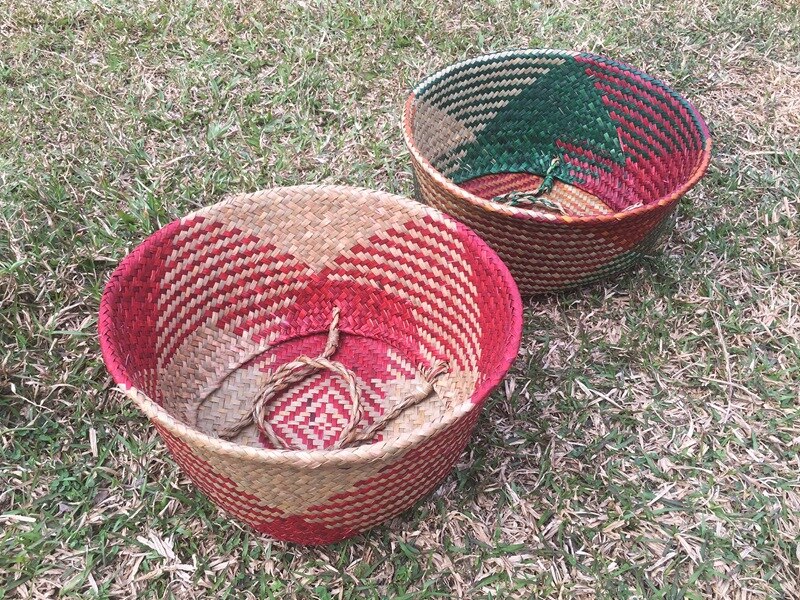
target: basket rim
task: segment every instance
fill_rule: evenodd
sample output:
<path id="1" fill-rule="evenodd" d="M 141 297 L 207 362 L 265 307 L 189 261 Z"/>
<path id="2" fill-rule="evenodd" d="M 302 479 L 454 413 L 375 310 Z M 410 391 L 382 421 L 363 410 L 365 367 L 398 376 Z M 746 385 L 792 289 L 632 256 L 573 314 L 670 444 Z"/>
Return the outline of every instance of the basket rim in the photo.
<path id="1" fill-rule="evenodd" d="M 426 77 L 413 88 L 405 101 L 401 121 L 404 140 L 414 162 L 450 194 L 465 202 L 491 212 L 526 220 L 544 223 L 575 224 L 596 224 L 616 221 L 622 222 L 674 204 L 697 184 L 706 172 L 710 163 L 712 143 L 709 129 L 703 117 L 691 102 L 663 82 L 626 63 L 597 54 L 573 50 L 542 48 L 514 49 L 483 54 L 451 64 Z M 681 100 L 697 123 L 703 139 L 703 147 L 700 153 L 700 159 L 695 169 L 683 184 L 658 200 L 634 209 L 599 215 L 581 216 L 565 215 L 515 207 L 484 199 L 463 189 L 433 166 L 416 146 L 411 126 L 416 110 L 414 104 L 418 90 L 452 70 L 475 62 L 503 57 L 534 56 L 540 55 L 581 56 L 590 57 L 623 68 L 658 85 Z"/>
<path id="2" fill-rule="evenodd" d="M 510 333 L 498 367 L 492 371 L 484 383 L 477 387 L 468 398 L 439 417 L 427 423 L 418 430 L 385 440 L 343 449 L 327 450 L 322 449 L 308 450 L 274 449 L 243 445 L 206 434 L 178 420 L 141 390 L 132 385 L 122 365 L 122 361 L 111 341 L 112 335 L 109 331 L 112 308 L 118 296 L 118 287 L 110 285 L 115 277 L 136 262 L 151 245 L 159 242 L 167 225 L 148 236 L 129 254 L 122 259 L 107 281 L 101 299 L 98 317 L 98 334 L 102 358 L 116 385 L 115 389 L 131 399 L 156 427 L 190 443 L 195 447 L 202 447 L 215 454 L 261 463 L 314 467 L 329 466 L 333 467 L 378 460 L 404 453 L 424 441 L 442 432 L 468 413 L 481 408 L 486 398 L 504 378 L 518 354 L 522 336 L 523 318 L 522 300 L 516 283 L 506 265 L 492 248 L 467 226 L 443 212 L 403 196 L 359 187 L 334 185 L 300 185 L 268 188 L 248 194 L 236 194 L 177 219 L 172 224 L 209 212 L 231 201 L 266 192 L 292 194 L 315 192 L 323 193 L 327 192 L 356 196 L 365 194 L 378 199 L 399 203 L 423 215 L 427 214 L 454 225 L 460 239 L 470 251 L 482 251 L 486 262 L 495 267 L 511 298 Z"/>

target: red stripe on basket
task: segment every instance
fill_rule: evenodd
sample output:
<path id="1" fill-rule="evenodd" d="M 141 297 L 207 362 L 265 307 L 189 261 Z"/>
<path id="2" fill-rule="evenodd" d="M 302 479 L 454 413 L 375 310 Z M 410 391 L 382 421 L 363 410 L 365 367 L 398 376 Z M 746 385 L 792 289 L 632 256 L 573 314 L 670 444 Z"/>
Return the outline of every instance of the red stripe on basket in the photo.
<path id="1" fill-rule="evenodd" d="M 419 313 L 419 308 L 404 317 L 413 322 L 415 327 L 425 332 L 437 342 L 438 346 L 426 341 L 420 339 L 418 343 L 424 343 L 426 348 L 434 355 L 438 356 L 442 354 L 442 350 L 437 346 L 443 347 L 446 355 L 453 357 L 454 362 L 463 369 L 470 368 L 465 360 L 463 349 L 456 345 L 455 340 L 459 340 L 464 331 L 463 327 L 458 327 L 456 321 L 446 321 L 440 315 L 438 307 L 432 303 L 428 293 L 417 290 L 419 282 L 404 280 L 393 280 L 386 276 L 372 273 L 368 276 L 370 281 L 381 285 L 382 289 L 383 304 L 393 304 L 400 296 L 388 288 L 400 288 L 405 295 L 427 304 L 425 315 Z M 375 266 L 374 261 L 354 261 L 343 265 L 347 270 L 337 270 L 333 273 L 349 276 L 364 275 L 360 269 Z M 372 286 L 358 282 L 348 283 L 361 289 Z M 457 309 L 450 299 L 441 299 L 445 305 Z M 447 339 L 437 332 L 434 326 L 440 329 L 447 334 Z"/>
<path id="2" fill-rule="evenodd" d="M 158 342 L 157 313 L 153 306 L 161 291 L 161 283 L 168 271 L 167 258 L 172 255 L 181 242 L 177 237 L 205 221 L 200 216 L 172 222 L 149 237 L 146 244 L 142 244 L 123 260 L 113 273 L 104 290 L 99 314 L 100 342 L 105 362 L 116 382 L 151 392 L 158 387 L 156 355 L 153 351 Z"/>
<path id="3" fill-rule="evenodd" d="M 628 185 L 633 191 L 638 202 L 649 204 L 667 194 L 669 190 L 663 190 L 658 187 L 660 176 L 655 166 L 655 160 L 644 154 L 647 150 L 640 141 L 634 138 L 626 130 L 620 130 L 619 134 L 622 141 L 625 145 L 627 154 L 625 170 Z"/>
<path id="4" fill-rule="evenodd" d="M 522 305 L 516 284 L 503 263 L 491 247 L 487 245 L 471 230 L 459 222 L 455 222 L 458 237 L 463 240 L 465 247 L 470 247 L 471 251 L 462 252 L 462 256 L 469 266 L 471 278 L 476 288 L 475 296 L 479 302 L 481 332 L 480 341 L 477 345 L 480 350 L 478 366 L 479 380 L 471 399 L 475 403 L 483 403 L 491 391 L 501 380 L 518 353 L 521 341 L 522 327 Z M 508 296 L 497 293 L 498 268 L 507 288 L 513 292 Z M 426 216 L 424 220 L 432 227 L 443 229 L 444 225 L 436 223 L 432 216 Z"/>
<path id="5" fill-rule="evenodd" d="M 311 332 L 327 331 L 334 306 L 341 308 L 340 331 L 383 340 L 398 350 L 406 359 L 415 364 L 420 362 L 425 354 L 423 347 L 432 355 L 444 360 L 440 352 L 420 335 L 415 316 L 419 311 L 408 299 L 389 293 L 372 285 L 351 281 L 326 280 L 324 273 L 318 275 L 308 283 L 292 290 L 292 303 L 284 308 L 270 313 L 270 317 L 280 321 L 279 325 L 268 325 L 263 329 L 258 328 L 263 322 L 253 324 L 250 339 L 257 342 L 280 326 L 280 337 L 275 343 Z"/>
<path id="6" fill-rule="evenodd" d="M 399 280 L 395 282 L 385 276 L 370 276 L 371 280 L 393 287 L 402 289 L 404 293 L 420 301 L 430 303 L 430 294 L 419 290 L 429 289 L 431 279 L 443 288 L 439 298 L 448 308 L 467 303 L 464 285 L 457 276 L 468 278 L 470 273 L 461 273 L 458 266 L 453 266 L 453 259 L 428 241 L 409 234 L 409 230 L 425 234 L 426 237 L 436 239 L 441 245 L 449 247 L 455 256 L 461 256 L 465 250 L 452 242 L 452 231 L 431 232 L 432 225 L 424 229 L 417 223 L 412 221 L 404 225 L 373 236 L 365 243 L 355 245 L 350 251 L 354 256 L 343 255 L 336 259 L 337 267 L 329 267 L 322 270 L 319 277 L 323 279 L 333 274 L 348 276 L 363 276 L 363 272 L 376 267 L 389 268 L 398 274 Z M 413 256 L 424 264 L 432 261 L 431 257 L 419 251 L 428 249 L 431 254 L 441 256 L 440 261 L 436 261 L 436 266 L 444 274 L 440 277 L 432 272 L 420 273 L 420 268 L 409 261 L 405 263 L 414 267 L 410 274 L 391 264 L 383 263 L 376 259 L 386 255 L 384 248 L 395 249 L 406 255 Z M 431 319 L 451 336 L 462 337 L 472 343 L 473 333 L 456 319 L 449 323 L 431 315 Z M 392 261 L 403 263 L 403 257 L 392 256 Z M 441 228 L 441 223 L 435 223 L 437 228 Z M 449 275 L 450 282 L 445 279 Z"/>
<path id="7" fill-rule="evenodd" d="M 202 225 L 202 227 L 198 227 L 192 230 L 190 234 L 185 234 L 176 240 L 175 249 L 176 253 L 173 258 L 174 262 L 182 261 L 193 255 L 196 250 L 195 243 L 205 236 L 213 236 L 222 229 L 224 225 L 218 221 L 207 221 L 201 220 L 193 222 L 193 225 Z M 229 230 L 231 234 L 242 233 L 236 229 Z"/>
<path id="8" fill-rule="evenodd" d="M 364 257 L 358 256 L 354 259 L 341 257 L 336 262 L 343 270 L 338 274 L 350 273 L 354 269 L 359 271 L 363 268 L 381 270 L 388 270 L 397 274 L 399 281 L 394 281 L 383 274 L 379 278 L 371 277 L 388 285 L 400 288 L 413 297 L 423 300 L 432 306 L 436 307 L 429 293 L 421 292 L 417 289 L 423 285 L 427 287 L 432 283 L 441 287 L 442 293 L 437 295 L 437 299 L 441 301 L 447 306 L 453 306 L 452 298 L 458 299 L 462 305 L 466 306 L 467 298 L 463 288 L 453 285 L 452 272 L 450 279 L 446 279 L 429 268 L 375 248 Z M 431 260 L 396 241 L 385 245 L 403 250 L 406 255 L 415 255 L 420 261 Z M 468 337 L 472 332 L 457 319 L 453 319 L 449 329 L 456 330 Z M 410 267 L 412 272 L 402 270 L 396 263 Z M 385 258 L 385 261 L 376 260 L 375 257 Z M 447 268 L 443 269 L 447 273 Z"/>
<path id="9" fill-rule="evenodd" d="M 650 170 L 651 174 L 647 179 L 647 185 L 653 192 L 653 197 L 642 199 L 646 204 L 668 193 L 683 183 L 684 177 L 678 177 L 681 168 L 680 161 L 681 156 L 672 154 L 665 148 L 654 140 L 648 133 L 612 109 L 609 113 L 609 117 L 623 127 L 618 130 L 621 139 L 626 146 L 629 154 L 640 158 L 636 163 L 641 170 Z M 655 152 L 643 142 L 642 137 L 652 146 L 656 146 L 661 154 Z M 633 137 L 635 132 L 639 137 Z"/>
<path id="10" fill-rule="evenodd" d="M 283 394 L 282 398 L 272 407 L 268 414 L 268 420 L 283 441 L 295 446 L 295 437 L 300 447 L 307 449 L 323 449 L 329 447 L 339 439 L 342 429 L 348 422 L 352 407 L 348 389 L 335 374 L 321 373 Z M 327 425 L 320 434 L 309 435 L 309 427 L 319 428 L 320 424 Z M 306 417 L 302 418 L 303 413 L 309 411 L 315 406 L 314 418 Z M 329 409 L 334 409 L 332 414 Z"/>
<path id="11" fill-rule="evenodd" d="M 677 179 L 664 170 L 663 162 L 650 157 L 646 153 L 648 149 L 638 140 L 634 138 L 623 129 L 619 130 L 621 141 L 626 148 L 626 153 L 637 158 L 634 160 L 629 156 L 624 167 L 605 161 L 612 171 L 605 171 L 579 158 L 585 155 L 593 161 L 604 162 L 599 157 L 593 156 L 591 152 L 578 146 L 559 141 L 559 146 L 568 152 L 564 156 L 565 162 L 578 169 L 575 173 L 580 176 L 580 171 L 593 173 L 595 177 L 584 177 L 580 187 L 596 195 L 615 210 L 620 211 L 636 203 L 651 203 L 668 194 L 673 189 L 659 188 L 656 184 L 667 179 L 671 181 Z"/>
<path id="12" fill-rule="evenodd" d="M 193 231 L 191 235 L 181 239 L 180 251 L 169 262 L 176 267 L 181 264 L 181 268 L 169 273 L 167 280 L 167 284 L 175 277 L 191 270 L 192 267 L 206 261 L 210 256 L 217 256 L 227 249 L 239 247 L 240 243 L 239 239 L 242 235 L 241 231 L 235 228 L 223 229 L 221 224 L 216 221 L 209 223 L 206 227 Z M 256 242 L 260 241 L 252 236 L 248 236 L 248 242 Z M 203 238 L 202 245 L 193 244 Z"/>
<path id="13" fill-rule="evenodd" d="M 445 227 L 440 223 L 425 216 L 424 221 L 427 227 L 413 221 L 404 224 L 404 228 L 410 231 L 414 231 L 422 234 L 422 240 L 427 239 L 434 240 L 437 244 L 428 246 L 435 251 L 437 245 L 443 246 L 457 256 L 463 256 L 465 248 L 464 245 L 456 242 L 453 236 L 453 232 Z M 447 255 L 441 252 L 436 252 L 443 256 L 445 260 L 449 260 Z M 419 242 L 418 238 L 410 238 Z"/>
<path id="14" fill-rule="evenodd" d="M 611 109 L 609 112 L 609 117 L 625 129 L 617 129 L 620 135 L 625 134 L 636 139 L 638 145 L 642 150 L 642 155 L 646 160 L 655 161 L 661 157 L 670 155 L 671 151 L 658 140 L 654 138 L 649 130 L 645 129 L 638 124 L 629 119 L 621 112 Z"/>
<path id="15" fill-rule="evenodd" d="M 624 114 L 629 118 L 638 119 L 640 127 L 647 125 L 649 133 L 659 138 L 664 146 L 668 148 L 670 152 L 675 153 L 687 150 L 685 146 L 679 144 L 672 138 L 680 136 L 673 123 L 664 118 L 662 114 L 654 110 L 652 106 L 635 97 L 625 94 L 618 89 L 599 81 L 595 83 L 595 87 L 603 92 L 602 99 L 605 104 Z M 642 113 L 646 114 L 647 118 L 656 123 L 655 127 L 646 122 Z M 634 105 L 638 111 L 631 109 L 630 104 Z"/>
<path id="16" fill-rule="evenodd" d="M 632 143 L 638 150 L 642 160 L 653 167 L 652 182 L 658 186 L 658 193 L 650 201 L 654 201 L 666 195 L 684 183 L 693 168 L 693 164 L 686 152 L 676 152 L 673 145 L 667 148 L 658 143 L 654 143 L 653 138 L 640 127 L 630 121 L 615 110 L 609 110 L 610 118 L 620 124 L 625 129 L 618 129 L 620 137 L 626 141 L 629 151 Z M 644 137 L 659 148 L 661 152 L 660 157 L 642 143 L 640 139 L 633 138 L 628 132 L 636 132 L 640 137 Z M 628 115 L 633 114 L 629 110 Z"/>
<path id="17" fill-rule="evenodd" d="M 309 545 L 330 544 L 348 538 L 360 532 L 364 528 L 340 527 L 332 526 L 321 529 L 319 524 L 307 521 L 302 516 L 291 516 L 271 521 L 267 524 L 255 526 L 258 531 L 268 534 L 279 539 L 288 540 Z"/>
<path id="18" fill-rule="evenodd" d="M 421 229 L 415 224 L 411 224 L 404 230 L 397 229 L 389 230 L 386 237 L 379 238 L 374 236 L 370 240 L 375 248 L 386 247 L 394 249 L 401 253 L 413 256 L 424 263 L 431 261 L 430 254 L 441 259 L 436 262 L 436 266 L 445 276 L 449 275 L 459 286 L 458 290 L 452 288 L 454 292 L 458 291 L 460 301 L 466 300 L 467 288 L 471 273 L 463 272 L 461 267 L 453 264 L 452 256 L 442 251 L 441 246 L 446 246 L 455 257 L 462 257 L 465 252 L 465 247 L 447 243 L 449 239 L 439 234 Z M 411 235 L 411 231 L 423 235 Z M 426 249 L 430 255 L 423 254 Z M 411 265 L 416 269 L 417 265 Z M 433 243 L 433 239 L 438 243 Z"/>
<path id="19" fill-rule="evenodd" d="M 416 248 L 427 250 L 442 259 L 436 266 L 446 275 L 450 275 L 451 284 L 447 284 L 440 277 L 435 280 L 441 285 L 445 285 L 449 295 L 441 295 L 447 300 L 448 306 L 456 306 L 458 303 L 463 311 L 469 311 L 469 300 L 473 296 L 468 283 L 474 286 L 474 272 L 469 267 L 469 261 L 464 259 L 468 253 L 463 245 L 455 243 L 454 233 L 440 222 L 425 217 L 424 221 L 428 227 L 424 229 L 418 222 L 410 222 L 405 225 L 406 232 L 399 228 L 391 230 L 392 240 L 384 243 L 413 255 L 423 261 L 431 260 Z M 454 322 L 459 331 L 465 334 L 465 340 L 470 350 L 477 352 L 474 333 L 468 319 L 464 325 L 457 318 Z M 452 256 L 443 253 L 438 246 L 443 246 L 449 249 L 453 255 L 462 259 L 466 266 L 455 263 Z M 408 234 L 409 230 L 424 235 L 423 239 Z M 437 245 L 427 241 L 435 240 Z M 402 242 L 410 245 L 401 245 Z"/>
<path id="20" fill-rule="evenodd" d="M 571 174 L 579 182 L 578 187 L 596 196 L 615 211 L 620 211 L 627 207 L 640 201 L 636 188 L 629 185 L 626 167 L 621 166 L 606 158 L 599 156 L 587 148 L 559 140 L 556 145 L 566 153 L 562 157 L 565 163 L 573 167 Z M 604 165 L 608 170 L 601 168 L 591 163 L 598 163 Z"/>
<path id="21" fill-rule="evenodd" d="M 676 112 L 685 108 L 681 102 L 675 98 L 663 87 L 653 81 L 630 69 L 588 56 L 576 57 L 576 62 L 592 65 L 592 67 L 587 67 L 587 71 L 591 71 L 594 75 L 608 77 L 616 76 L 624 86 L 629 88 L 637 94 L 645 94 L 650 93 L 653 97 L 661 99 L 671 105 Z M 691 122 L 690 116 L 686 122 Z"/>
<path id="22" fill-rule="evenodd" d="M 521 341 L 522 325 L 522 305 L 518 296 L 504 296 L 496 293 L 497 277 L 493 263 L 500 260 L 488 246 L 481 250 L 464 254 L 471 270 L 476 287 L 475 295 L 479 302 L 479 313 L 480 337 L 476 346 L 480 349 L 477 367 L 479 378 L 471 398 L 473 403 L 482 403 L 494 387 L 498 384 L 517 355 Z M 458 225 L 468 231 L 463 225 Z M 500 365 L 505 365 L 501 370 Z"/>
<path id="23" fill-rule="evenodd" d="M 466 307 L 470 301 L 470 297 L 464 283 L 457 279 L 449 265 L 435 264 L 426 256 L 397 240 L 383 242 L 380 247 L 376 246 L 368 255 L 370 258 L 360 257 L 364 265 L 390 268 L 400 276 L 406 278 L 413 274 L 419 277 L 416 281 L 428 285 L 432 283 L 436 285 L 444 292 L 448 292 L 453 298 Z M 407 267 L 408 271 L 402 269 L 398 264 Z M 382 262 L 370 257 L 382 258 Z M 410 260 L 409 256 L 413 256 L 417 261 Z M 393 253 L 388 249 L 393 249 L 399 251 Z M 447 297 L 443 293 L 440 297 Z M 419 245 L 424 247 L 424 243 Z"/>
<path id="24" fill-rule="evenodd" d="M 657 179 L 652 160 L 648 160 L 642 153 L 640 142 L 632 137 L 623 130 L 620 130 L 620 137 L 626 148 L 627 155 L 625 168 L 626 184 L 634 192 L 637 202 L 648 204 L 659 199 L 662 195 L 657 185 Z"/>
<path id="25" fill-rule="evenodd" d="M 168 307 L 165 313 L 162 328 L 167 334 L 173 329 L 179 328 L 181 324 L 172 324 L 173 319 L 179 319 L 179 310 L 186 305 L 186 300 L 191 301 L 197 297 L 200 291 L 204 292 L 223 281 L 228 281 L 230 285 L 248 278 L 241 278 L 247 271 L 250 279 L 258 275 L 267 260 L 274 262 L 288 261 L 294 258 L 288 254 L 270 255 L 276 248 L 267 245 L 249 252 L 235 252 L 230 257 L 226 257 L 224 263 L 218 262 L 201 270 L 197 266 L 193 267 L 197 272 L 181 284 L 180 288 L 169 291 L 164 303 L 159 304 Z M 211 278 L 202 285 L 206 289 L 198 290 L 193 289 L 204 278 Z M 180 297 L 184 302 L 174 302 Z M 222 293 L 220 289 L 216 294 Z"/>
<path id="26" fill-rule="evenodd" d="M 207 269 L 216 265 L 224 254 L 233 253 L 239 256 L 246 256 L 248 252 L 271 249 L 275 250 L 274 246 L 264 242 L 253 236 L 233 236 L 229 230 L 204 241 L 204 245 L 186 252 L 183 258 L 177 257 L 169 262 L 174 266 L 165 283 L 169 284 L 167 295 L 163 298 L 162 302 L 166 303 L 176 294 L 182 291 L 186 285 L 178 282 L 180 278 L 196 269 Z M 253 250 L 246 247 L 248 245 L 256 246 Z"/>
<path id="27" fill-rule="evenodd" d="M 606 81 L 631 91 L 631 95 L 659 108 L 668 114 L 674 115 L 672 128 L 681 135 L 685 142 L 689 144 L 693 151 L 698 151 L 702 143 L 698 135 L 692 126 L 693 122 L 689 113 L 681 103 L 659 87 L 639 77 L 607 64 L 600 64 L 600 70 L 588 69 L 586 74 L 597 80 Z M 595 81 L 596 87 L 600 81 Z M 634 84 L 631 79 L 635 81 L 638 85 Z"/>
<path id="28" fill-rule="evenodd" d="M 354 515 L 371 513 L 384 507 L 391 499 L 417 495 L 418 489 L 437 484 L 450 469 L 465 445 L 477 419 L 478 411 L 471 411 L 446 430 L 405 454 L 402 458 L 386 467 L 377 474 L 359 481 L 346 492 L 333 495 L 323 504 L 309 507 L 309 513 L 317 513 L 316 518 L 335 522 Z"/>
<path id="29" fill-rule="evenodd" d="M 214 502 L 233 515 L 248 522 L 266 522 L 282 515 L 284 511 L 280 509 L 263 504 L 259 498 L 248 493 L 240 488 L 230 479 L 218 473 L 205 461 L 198 457 L 186 443 L 171 434 L 160 425 L 156 424 L 157 429 L 176 461 L 197 486 Z"/>

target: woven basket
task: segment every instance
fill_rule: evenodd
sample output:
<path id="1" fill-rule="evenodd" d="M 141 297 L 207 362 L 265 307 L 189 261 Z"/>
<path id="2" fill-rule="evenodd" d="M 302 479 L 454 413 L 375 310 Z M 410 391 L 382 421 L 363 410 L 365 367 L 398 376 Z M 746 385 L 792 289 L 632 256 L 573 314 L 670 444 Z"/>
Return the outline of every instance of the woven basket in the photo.
<path id="1" fill-rule="evenodd" d="M 671 225 L 678 201 L 705 173 L 710 157 L 711 140 L 703 119 L 689 103 L 664 84 L 627 65 L 592 54 L 557 50 L 520 50 L 487 55 L 450 66 L 419 83 L 406 102 L 403 118 L 405 139 L 411 153 L 418 198 L 461 220 L 485 239 L 509 267 L 523 295 L 560 290 L 592 282 L 623 271 L 648 252 Z"/>
<path id="2" fill-rule="evenodd" d="M 520 344 L 522 307 L 512 276 L 494 252 L 466 227 L 435 210 L 398 196 L 347 187 L 299 186 L 237 196 L 194 213 L 157 231 L 119 265 L 104 290 L 98 324 L 103 358 L 119 388 L 151 419 L 179 465 L 216 504 L 260 531 L 280 539 L 304 543 L 328 543 L 349 537 L 402 512 L 436 487 L 465 447 L 485 398 L 508 370 Z"/>

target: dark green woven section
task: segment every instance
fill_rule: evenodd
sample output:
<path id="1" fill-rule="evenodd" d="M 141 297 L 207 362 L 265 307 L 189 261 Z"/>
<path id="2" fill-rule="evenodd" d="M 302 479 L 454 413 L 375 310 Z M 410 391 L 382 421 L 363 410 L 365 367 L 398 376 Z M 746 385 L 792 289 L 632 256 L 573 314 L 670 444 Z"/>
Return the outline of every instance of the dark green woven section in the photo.
<path id="1" fill-rule="evenodd" d="M 481 175 L 510 172 L 546 173 L 553 158 L 561 154 L 556 143 L 563 142 L 590 149 L 600 158 L 622 165 L 626 161 L 619 143 L 615 124 L 611 120 L 591 79 L 586 75 L 584 65 L 577 64 L 571 55 L 554 55 L 549 58 L 561 58 L 566 61 L 561 65 L 541 63 L 534 59 L 523 62 L 518 66 L 548 68 L 549 72 L 536 74 L 533 83 L 522 83 L 529 75 L 484 75 L 481 84 L 492 83 L 494 92 L 520 92 L 509 96 L 507 104 L 498 110 L 480 94 L 480 88 L 475 94 L 476 98 L 472 104 L 463 87 L 473 81 L 475 64 L 466 64 L 446 74 L 446 88 L 456 96 L 449 99 L 440 87 L 430 94 L 434 104 L 447 113 L 469 110 L 469 117 L 486 126 L 477 129 L 474 142 L 462 144 L 453 148 L 448 157 L 467 152 L 456 161 L 457 169 L 448 176 L 457 184 Z M 573 181 L 569 165 L 563 164 L 554 176 L 568 183 Z M 503 61 L 510 62 L 507 57 L 484 62 L 500 68 Z M 420 89 L 420 99 L 427 100 L 426 89 Z M 602 169 L 609 168 L 599 161 L 592 166 Z M 428 90 L 434 82 L 428 82 Z"/>
<path id="2" fill-rule="evenodd" d="M 504 172 L 526 172 L 542 174 L 546 172 L 553 158 L 559 155 L 556 140 L 592 148 L 594 153 L 624 165 L 615 125 L 611 122 L 599 96 L 581 66 L 569 59 L 565 64 L 556 66 L 523 89 L 477 136 L 477 143 L 465 147 L 467 154 L 461 160 L 462 168 L 451 176 L 457 183 L 479 175 Z M 569 184 L 572 180 L 565 164 L 554 176 Z M 581 110 L 575 111 L 577 105 Z"/>

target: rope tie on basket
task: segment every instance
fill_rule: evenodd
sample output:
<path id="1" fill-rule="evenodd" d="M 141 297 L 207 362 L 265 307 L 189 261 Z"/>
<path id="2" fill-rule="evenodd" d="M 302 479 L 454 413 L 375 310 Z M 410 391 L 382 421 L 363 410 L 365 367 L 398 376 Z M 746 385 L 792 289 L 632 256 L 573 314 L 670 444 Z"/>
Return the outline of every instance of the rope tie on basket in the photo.
<path id="1" fill-rule="evenodd" d="M 566 214 L 566 212 L 560 204 L 552 200 L 540 197 L 545 194 L 549 194 L 552 190 L 556 181 L 556 173 L 561 163 L 559 157 L 552 158 L 552 160 L 540 184 L 535 190 L 527 192 L 515 191 L 498 195 L 492 198 L 493 201 L 514 207 L 527 208 L 542 207 L 549 210 L 558 212 L 562 214 Z"/>
<path id="2" fill-rule="evenodd" d="M 355 374 L 341 363 L 329 359 L 337 350 L 340 333 L 338 327 L 340 311 L 338 307 L 334 309 L 326 343 L 322 353 L 316 358 L 302 356 L 273 370 L 263 384 L 254 401 L 253 409 L 231 425 L 219 431 L 219 438 L 231 440 L 254 422 L 276 448 L 287 448 L 286 444 L 277 436 L 267 419 L 267 409 L 270 402 L 277 394 L 291 386 L 322 370 L 326 369 L 339 375 L 346 382 L 353 404 L 353 408 L 348 421 L 332 448 L 337 449 L 356 443 L 370 440 L 391 421 L 398 417 L 401 413 L 425 399 L 434 391 L 434 384 L 438 377 L 448 371 L 448 364 L 443 361 L 436 361 L 429 367 L 421 369 L 419 373 L 424 383 L 418 390 L 399 401 L 368 427 L 359 432 L 357 428 L 363 416 L 360 391 Z"/>

